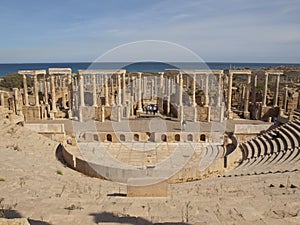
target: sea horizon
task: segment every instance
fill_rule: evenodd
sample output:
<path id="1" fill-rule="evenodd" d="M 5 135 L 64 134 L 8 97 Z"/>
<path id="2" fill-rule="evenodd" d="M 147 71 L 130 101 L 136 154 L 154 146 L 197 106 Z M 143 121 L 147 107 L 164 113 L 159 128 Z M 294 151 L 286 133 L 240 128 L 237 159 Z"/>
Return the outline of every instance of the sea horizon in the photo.
<path id="1" fill-rule="evenodd" d="M 156 62 L 146 61 L 144 62 L 54 62 L 56 63 L 51 62 L 33 63 L 35 62 L 23 63 L 0 63 L 0 77 L 7 76 L 5 75 L 16 73 L 20 70 L 38 70 L 43 69 L 48 70 L 48 68 L 71 68 L 73 73 L 77 73 L 81 68 L 82 70 L 89 69 L 102 69 L 104 70 L 125 69 L 130 72 L 162 72 L 166 69 L 175 69 L 177 68 L 185 70 L 207 69 L 216 70 L 220 70 L 240 68 L 245 68 L 254 69 L 274 67 L 281 66 L 300 66 L 300 63 L 263 63 L 255 62 L 257 63 L 249 62 Z"/>

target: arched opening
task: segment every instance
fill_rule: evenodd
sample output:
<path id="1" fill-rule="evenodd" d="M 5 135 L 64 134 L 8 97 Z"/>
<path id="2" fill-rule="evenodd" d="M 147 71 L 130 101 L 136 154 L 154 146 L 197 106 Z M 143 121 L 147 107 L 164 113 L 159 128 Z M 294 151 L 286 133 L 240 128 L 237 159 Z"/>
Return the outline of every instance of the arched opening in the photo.
<path id="1" fill-rule="evenodd" d="M 106 137 L 107 141 L 112 142 L 112 135 L 111 134 L 107 134 Z"/>
<path id="2" fill-rule="evenodd" d="M 187 137 L 188 142 L 189 141 L 193 141 L 193 135 L 191 134 L 190 133 Z"/>
<path id="3" fill-rule="evenodd" d="M 201 141 L 205 142 L 206 140 L 206 135 L 205 134 L 201 134 L 200 137 L 200 141 Z"/>
<path id="4" fill-rule="evenodd" d="M 99 138 L 97 134 L 94 134 L 93 137 L 94 141 L 99 141 Z"/>
<path id="5" fill-rule="evenodd" d="M 138 134 L 134 134 L 134 141 L 139 141 L 139 135 Z"/>
<path id="6" fill-rule="evenodd" d="M 125 135 L 121 134 L 120 137 L 120 141 L 125 142 Z"/>
<path id="7" fill-rule="evenodd" d="M 175 141 L 178 141 L 179 143 L 180 139 L 180 134 L 176 134 L 175 137 Z"/>
<path id="8" fill-rule="evenodd" d="M 166 134 L 162 134 L 161 137 L 161 141 L 166 142 L 167 142 L 167 138 Z"/>

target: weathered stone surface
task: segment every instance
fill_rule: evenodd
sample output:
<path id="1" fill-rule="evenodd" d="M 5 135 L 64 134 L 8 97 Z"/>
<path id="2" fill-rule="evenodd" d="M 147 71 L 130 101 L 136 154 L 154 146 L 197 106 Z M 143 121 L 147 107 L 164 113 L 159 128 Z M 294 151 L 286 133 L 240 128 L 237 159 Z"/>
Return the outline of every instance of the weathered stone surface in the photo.
<path id="1" fill-rule="evenodd" d="M 23 218 L 14 219 L 10 219 L 0 218 L 0 225 L 30 225 L 30 224 L 27 219 Z"/>

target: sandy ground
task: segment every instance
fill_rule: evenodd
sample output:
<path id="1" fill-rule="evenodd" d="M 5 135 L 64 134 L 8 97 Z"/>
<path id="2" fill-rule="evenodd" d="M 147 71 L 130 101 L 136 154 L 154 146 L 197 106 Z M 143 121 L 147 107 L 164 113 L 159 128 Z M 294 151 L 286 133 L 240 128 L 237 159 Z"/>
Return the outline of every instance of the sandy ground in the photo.
<path id="1" fill-rule="evenodd" d="M 31 224 L 114 224 L 199 224 L 300 224 L 300 172 L 294 172 L 236 177 L 215 177 L 200 181 L 169 185 L 169 196 L 165 198 L 130 198 L 122 196 L 126 193 L 126 187 L 120 184 L 85 176 L 64 166 L 61 162 L 56 159 L 56 151 L 57 143 L 16 125 L 2 124 L 0 128 L 0 212 L 4 211 L 5 215 L 11 218 L 25 217 L 30 219 Z"/>

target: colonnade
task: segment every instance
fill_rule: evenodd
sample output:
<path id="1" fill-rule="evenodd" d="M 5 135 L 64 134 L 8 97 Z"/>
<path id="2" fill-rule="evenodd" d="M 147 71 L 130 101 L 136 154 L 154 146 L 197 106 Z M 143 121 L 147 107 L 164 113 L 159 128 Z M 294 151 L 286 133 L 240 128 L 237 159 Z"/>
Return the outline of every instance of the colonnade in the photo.
<path id="1" fill-rule="evenodd" d="M 150 75 L 140 72 L 127 74 L 125 70 L 78 70 L 78 74 L 72 74 L 71 68 L 49 68 L 48 75 L 45 70 L 22 70 L 17 72 L 23 76 L 23 103 L 24 107 L 33 106 L 37 107 L 46 105 L 50 114 L 50 118 L 55 118 L 54 114 L 58 112 L 57 105 L 57 95 L 61 97 L 61 107 L 69 112 L 69 118 L 73 117 L 74 111 L 79 111 L 79 119 L 82 120 L 82 108 L 87 107 L 99 107 L 104 115 L 104 107 L 109 107 L 118 110 L 118 122 L 124 117 L 128 118 L 134 114 L 139 115 L 143 113 L 143 107 L 146 99 L 156 103 L 159 107 L 159 111 L 166 116 L 170 116 L 173 109 L 177 110 L 177 120 L 184 121 L 186 112 L 184 108 L 188 106 L 192 108 L 192 117 L 194 122 L 201 119 L 197 117 L 202 113 L 207 114 L 206 121 L 210 122 L 211 118 L 211 110 L 218 108 L 222 110 L 224 91 L 226 94 L 226 111 L 228 119 L 233 119 L 232 101 L 233 79 L 234 76 L 247 76 L 243 94 L 243 112 L 244 118 L 250 119 L 249 105 L 256 102 L 256 97 L 257 75 L 253 74 L 251 70 L 229 70 L 227 76 L 223 70 L 178 70 L 168 69 L 155 75 Z M 262 107 L 267 107 L 268 84 L 269 76 L 276 76 L 276 83 L 274 93 L 273 107 L 278 107 L 280 76 L 284 71 L 269 70 L 265 72 L 265 77 L 262 101 Z M 29 101 L 27 82 L 27 76 L 32 76 L 33 80 L 33 98 Z M 186 97 L 183 101 L 184 90 L 189 90 L 190 94 L 190 103 L 186 103 Z M 203 91 L 203 102 L 199 103 L 199 97 L 196 97 L 196 93 L 199 89 Z M 20 102 L 19 90 L 14 90 L 15 101 Z M 43 93 L 43 101 L 40 101 L 39 91 Z M 223 112 L 220 112 L 220 121 L 223 121 Z M 86 97 L 86 92 L 91 93 L 89 98 Z M 286 97 L 284 103 L 287 104 Z M 50 93 L 51 99 L 48 98 Z"/>

